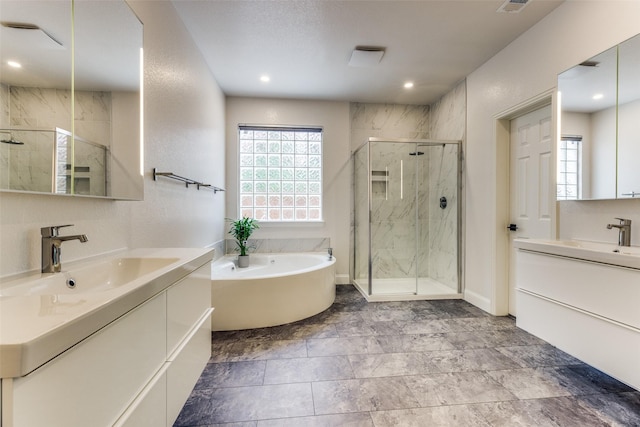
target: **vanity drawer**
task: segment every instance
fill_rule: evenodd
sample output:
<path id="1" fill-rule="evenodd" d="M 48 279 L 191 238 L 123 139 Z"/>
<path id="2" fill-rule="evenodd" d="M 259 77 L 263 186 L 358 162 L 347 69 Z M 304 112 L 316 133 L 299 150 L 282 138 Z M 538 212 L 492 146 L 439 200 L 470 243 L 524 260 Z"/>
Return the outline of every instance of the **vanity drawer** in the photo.
<path id="1" fill-rule="evenodd" d="M 165 363 L 161 369 L 140 394 L 113 427 L 155 427 L 167 425 L 165 408 L 166 404 L 167 387 L 166 380 L 166 371 L 170 363 Z"/>
<path id="2" fill-rule="evenodd" d="M 211 306 L 211 263 L 206 263 L 188 276 L 167 289 L 167 346 L 166 353 L 168 358 L 180 344 L 185 337 L 194 327 L 198 321 Z"/>
<path id="3" fill-rule="evenodd" d="M 640 270 L 633 269 L 598 263 L 520 250 L 517 254 L 518 265 L 516 275 L 516 284 L 517 288 L 554 300 L 632 327 L 640 329 L 640 285 Z"/>
<path id="4" fill-rule="evenodd" d="M 112 425 L 116 419 L 130 404 L 165 362 L 166 342 L 165 326 L 166 322 L 166 294 L 162 293 L 115 321 L 28 375 L 12 380 L 13 426 L 55 426 L 74 427 Z"/>
<path id="5" fill-rule="evenodd" d="M 208 308 L 176 350 L 169 358 L 169 367 L 167 371 L 167 416 L 168 426 L 172 426 L 210 358 L 211 352 L 211 318 L 212 308 Z"/>

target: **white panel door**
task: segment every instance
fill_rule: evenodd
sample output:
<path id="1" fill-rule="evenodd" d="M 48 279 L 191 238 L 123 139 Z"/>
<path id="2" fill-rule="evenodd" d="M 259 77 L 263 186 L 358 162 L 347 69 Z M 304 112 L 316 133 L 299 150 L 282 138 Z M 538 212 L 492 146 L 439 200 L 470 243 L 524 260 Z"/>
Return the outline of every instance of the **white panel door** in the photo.
<path id="1" fill-rule="evenodd" d="M 552 157 L 553 137 L 551 114 L 551 106 L 549 105 L 511 120 L 510 129 L 510 223 L 518 229 L 510 231 L 509 248 L 510 257 L 509 268 L 509 313 L 516 316 L 515 267 L 515 250 L 513 246 L 513 239 L 517 237 L 538 238 L 552 238 L 552 218 L 555 200 Z"/>

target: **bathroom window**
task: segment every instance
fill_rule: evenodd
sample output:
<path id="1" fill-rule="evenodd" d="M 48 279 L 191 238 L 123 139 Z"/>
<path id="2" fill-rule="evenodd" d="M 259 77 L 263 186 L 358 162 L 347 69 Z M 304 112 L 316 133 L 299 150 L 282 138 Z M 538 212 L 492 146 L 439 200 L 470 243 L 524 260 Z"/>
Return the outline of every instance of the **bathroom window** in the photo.
<path id="1" fill-rule="evenodd" d="M 581 179 L 582 137 L 578 136 L 563 136 L 560 141 L 558 153 L 557 191 L 557 200 L 575 200 L 581 198 L 581 189 L 580 185 Z"/>
<path id="2" fill-rule="evenodd" d="M 322 147 L 323 131 L 319 128 L 239 126 L 239 203 L 241 216 L 251 217 L 264 222 L 305 222 L 322 221 Z"/>

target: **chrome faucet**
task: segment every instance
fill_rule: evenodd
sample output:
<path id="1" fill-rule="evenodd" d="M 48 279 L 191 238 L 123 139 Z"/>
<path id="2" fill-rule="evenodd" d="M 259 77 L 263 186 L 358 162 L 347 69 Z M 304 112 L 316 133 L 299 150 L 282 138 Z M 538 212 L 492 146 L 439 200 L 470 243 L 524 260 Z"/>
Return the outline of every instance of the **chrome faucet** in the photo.
<path id="1" fill-rule="evenodd" d="M 619 224 L 607 224 L 607 229 L 615 228 L 619 229 L 618 246 L 630 246 L 631 234 L 631 220 L 627 219 L 619 218 L 614 218 L 619 220 Z"/>
<path id="2" fill-rule="evenodd" d="M 61 271 L 61 246 L 62 242 L 72 240 L 78 240 L 83 243 L 87 242 L 88 238 L 84 234 L 65 236 L 59 236 L 59 229 L 63 227 L 68 227 L 74 225 L 72 224 L 65 225 L 44 227 L 41 228 L 41 273 L 52 273 Z"/>
<path id="3" fill-rule="evenodd" d="M 328 256 L 328 260 L 332 260 L 333 256 L 333 251 L 332 247 L 329 247 L 327 250 Z"/>

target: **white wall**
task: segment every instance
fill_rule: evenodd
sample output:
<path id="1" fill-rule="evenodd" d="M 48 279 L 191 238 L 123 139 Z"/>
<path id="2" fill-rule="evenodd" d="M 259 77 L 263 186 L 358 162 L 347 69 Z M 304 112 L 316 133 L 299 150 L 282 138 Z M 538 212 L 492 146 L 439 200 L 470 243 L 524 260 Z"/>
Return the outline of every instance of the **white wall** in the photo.
<path id="1" fill-rule="evenodd" d="M 226 163 L 227 168 L 226 217 L 236 218 L 238 207 L 237 132 L 238 124 L 295 125 L 322 126 L 324 130 L 323 141 L 323 208 L 324 224 L 261 224 L 261 228 L 251 236 L 257 239 L 284 239 L 329 237 L 337 259 L 336 274 L 343 275 L 338 280 L 342 280 L 349 275 L 349 255 L 350 169 L 349 128 L 349 103 L 343 102 L 228 97 L 226 107 L 227 144 Z"/>
<path id="2" fill-rule="evenodd" d="M 557 74 L 586 59 L 640 32 L 640 1 L 567 1 L 524 34 L 467 77 L 467 141 L 465 182 L 466 192 L 466 299 L 495 314 L 506 314 L 504 275 L 504 254 L 499 252 L 501 241 L 505 239 L 507 217 L 502 210 L 504 194 L 498 191 L 504 171 L 498 169 L 499 148 L 496 143 L 496 117 L 528 100 L 556 87 Z M 559 202 L 559 235 L 564 238 L 590 238 L 615 242 L 615 236 L 602 230 L 613 216 L 625 216 L 640 222 L 640 200 L 604 202 Z M 632 240 L 640 242 L 640 226 L 633 230 Z"/>
<path id="3" fill-rule="evenodd" d="M 128 1 L 144 24 L 145 84 L 145 200 L 141 202 L 122 202 L 98 199 L 43 195 L 0 193 L 0 276 L 40 268 L 40 226 L 74 223 L 75 227 L 63 230 L 65 234 L 86 233 L 89 239 L 88 243 L 68 242 L 63 245 L 63 262 L 95 255 L 125 247 L 203 247 L 223 239 L 224 196 L 205 190 L 187 189 L 181 184 L 166 180 L 152 181 L 151 172 L 153 167 L 185 175 L 220 186 L 224 186 L 224 97 L 170 2 Z"/>

